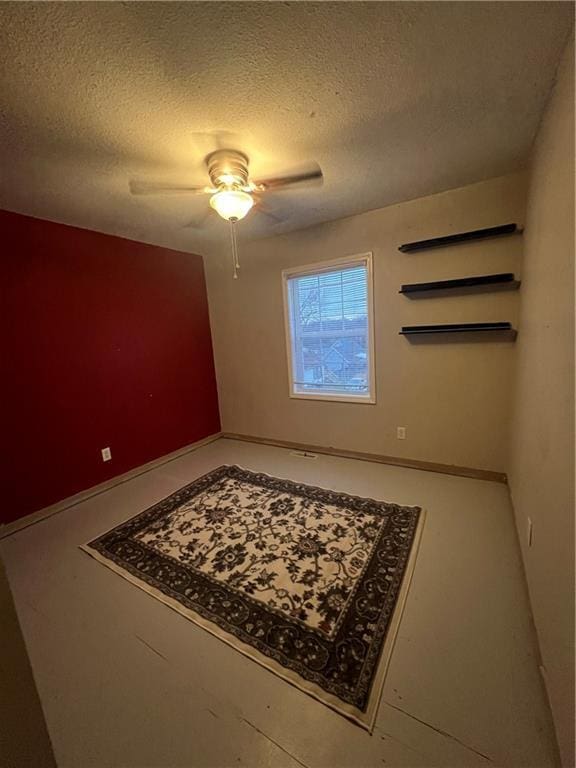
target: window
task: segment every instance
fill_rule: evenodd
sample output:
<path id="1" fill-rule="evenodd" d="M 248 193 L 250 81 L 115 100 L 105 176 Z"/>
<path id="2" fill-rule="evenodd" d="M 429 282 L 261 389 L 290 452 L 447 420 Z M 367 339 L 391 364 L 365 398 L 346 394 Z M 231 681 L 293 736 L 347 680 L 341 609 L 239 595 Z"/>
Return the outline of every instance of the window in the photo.
<path id="1" fill-rule="evenodd" d="M 372 253 L 301 268 L 283 271 L 285 312 L 291 397 L 301 398 L 375 403 L 373 338 L 372 275 Z"/>

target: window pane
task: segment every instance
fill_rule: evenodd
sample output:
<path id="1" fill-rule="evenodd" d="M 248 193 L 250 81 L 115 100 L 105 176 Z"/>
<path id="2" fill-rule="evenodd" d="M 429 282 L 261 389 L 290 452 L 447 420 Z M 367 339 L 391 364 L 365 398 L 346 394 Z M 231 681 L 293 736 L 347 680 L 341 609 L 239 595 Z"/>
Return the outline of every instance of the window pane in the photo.
<path id="1" fill-rule="evenodd" d="M 326 394 L 366 397 L 370 395 L 370 367 L 368 337 L 368 272 L 366 264 L 358 264 L 331 271 L 288 278 L 288 290 L 292 364 L 293 388 L 295 393 Z"/>

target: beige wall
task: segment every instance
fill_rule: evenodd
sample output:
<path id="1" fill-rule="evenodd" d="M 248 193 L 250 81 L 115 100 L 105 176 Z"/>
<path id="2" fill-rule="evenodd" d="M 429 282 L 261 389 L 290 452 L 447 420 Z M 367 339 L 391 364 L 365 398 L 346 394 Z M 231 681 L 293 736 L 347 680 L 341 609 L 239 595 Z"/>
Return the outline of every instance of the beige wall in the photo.
<path id="1" fill-rule="evenodd" d="M 548 688 L 564 764 L 574 766 L 574 372 L 574 41 L 565 52 L 556 87 L 539 130 L 533 154 L 526 224 L 524 267 L 519 324 L 521 331 L 515 351 L 517 374 L 514 393 L 509 479 Z M 533 546 L 528 549 L 526 539 L 527 517 L 534 523 Z"/>
<path id="2" fill-rule="evenodd" d="M 518 291 L 412 301 L 398 294 L 400 284 L 496 272 L 519 272 L 523 237 L 515 236 L 408 255 L 397 250 L 404 242 L 499 224 L 524 221 L 526 176 L 518 173 L 281 236 L 241 245 L 241 272 L 239 280 L 232 280 L 229 256 L 205 259 L 223 430 L 231 432 L 504 472 L 514 345 L 509 343 L 412 344 L 397 334 L 402 325 L 440 322 L 517 320 Z M 289 398 L 281 273 L 282 269 L 372 250 L 374 257 L 375 322 L 377 405 L 308 401 Z M 407 428 L 407 440 L 396 440 L 396 426 Z"/>

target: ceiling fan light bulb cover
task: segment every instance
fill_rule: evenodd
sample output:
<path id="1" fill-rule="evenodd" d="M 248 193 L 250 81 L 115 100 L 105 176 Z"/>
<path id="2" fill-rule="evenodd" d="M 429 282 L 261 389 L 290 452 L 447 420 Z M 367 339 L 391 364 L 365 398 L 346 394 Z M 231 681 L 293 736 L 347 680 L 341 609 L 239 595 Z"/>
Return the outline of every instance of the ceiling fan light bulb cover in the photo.
<path id="1" fill-rule="evenodd" d="M 244 218 L 253 206 L 254 201 L 251 195 L 245 192 L 238 190 L 223 190 L 213 195 L 210 199 L 210 204 L 222 218 L 228 221 L 232 219 L 239 220 Z"/>

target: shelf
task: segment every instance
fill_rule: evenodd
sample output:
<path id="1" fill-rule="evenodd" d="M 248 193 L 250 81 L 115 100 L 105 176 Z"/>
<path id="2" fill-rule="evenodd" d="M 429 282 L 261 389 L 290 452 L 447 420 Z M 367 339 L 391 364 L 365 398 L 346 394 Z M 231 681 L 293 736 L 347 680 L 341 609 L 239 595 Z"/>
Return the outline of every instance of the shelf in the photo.
<path id="1" fill-rule="evenodd" d="M 418 326 L 403 326 L 399 334 L 408 337 L 456 337 L 463 338 L 468 334 L 484 338 L 502 338 L 506 340 L 515 340 L 517 332 L 509 322 L 488 322 L 484 323 L 467 323 L 445 324 Z"/>
<path id="2" fill-rule="evenodd" d="M 412 298 L 425 298 L 449 295 L 456 295 L 497 291 L 514 290 L 519 289 L 520 281 L 516 280 L 513 273 L 501 273 L 499 274 L 486 275 L 439 281 L 402 285 L 399 293 Z"/>
<path id="3" fill-rule="evenodd" d="M 440 237 L 408 243 L 399 246 L 399 250 L 404 253 L 414 252 L 436 248 L 449 246 L 467 242 L 492 238 L 515 234 L 521 232 L 516 223 L 512 223 L 503 225 Z"/>

